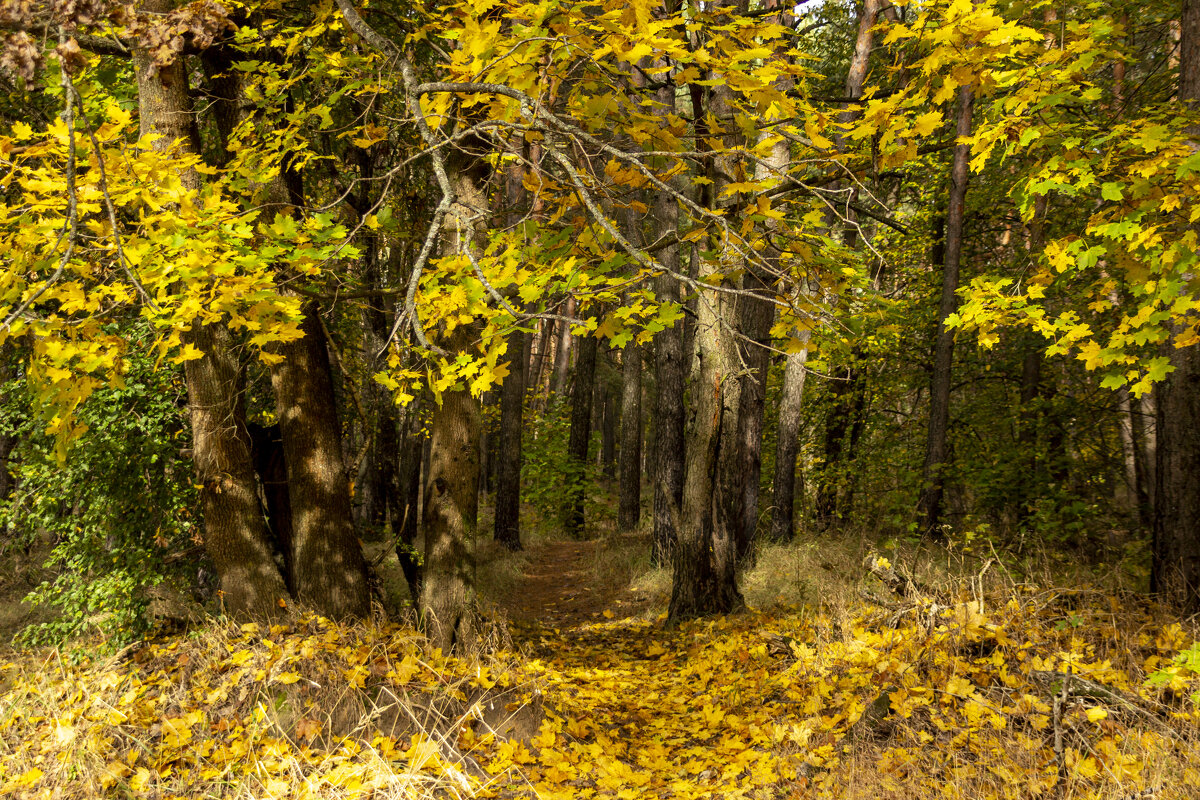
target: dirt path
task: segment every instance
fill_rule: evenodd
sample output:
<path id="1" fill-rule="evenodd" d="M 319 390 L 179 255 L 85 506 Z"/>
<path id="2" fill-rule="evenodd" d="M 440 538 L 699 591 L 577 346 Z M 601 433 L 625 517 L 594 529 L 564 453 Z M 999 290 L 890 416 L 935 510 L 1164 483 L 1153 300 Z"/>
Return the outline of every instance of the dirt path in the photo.
<path id="1" fill-rule="evenodd" d="M 581 541 L 547 541 L 530 548 L 529 557 L 523 580 L 509 599 L 506 609 L 510 620 L 520 626 L 537 626 L 561 629 L 573 628 L 609 618 L 605 611 L 618 618 L 636 615 L 647 606 L 646 598 L 630 592 L 627 587 L 614 585 L 597 575 L 597 540 Z"/>
<path id="2" fill-rule="evenodd" d="M 572 627 L 588 622 L 603 613 L 605 598 L 597 591 L 593 577 L 593 565 L 595 558 L 595 543 L 591 541 L 552 541 L 540 545 L 531 552 L 524 579 L 509 604 L 508 612 L 511 620 L 519 624 L 530 625 L 536 623 L 552 628 Z"/>

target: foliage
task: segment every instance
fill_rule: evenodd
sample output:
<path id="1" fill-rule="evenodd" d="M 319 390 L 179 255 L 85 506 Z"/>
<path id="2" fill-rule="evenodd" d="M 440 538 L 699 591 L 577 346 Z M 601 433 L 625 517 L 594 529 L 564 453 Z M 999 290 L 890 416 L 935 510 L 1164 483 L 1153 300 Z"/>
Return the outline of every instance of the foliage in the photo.
<path id="1" fill-rule="evenodd" d="M 567 455 L 571 409 L 569 403 L 555 398 L 544 413 L 532 415 L 523 432 L 522 449 L 521 498 L 538 510 L 544 519 L 553 521 L 556 527 L 561 524 L 567 514 L 570 495 L 568 489 L 574 480 L 581 481 L 584 488 L 587 520 L 594 519 L 596 509 L 592 499 L 600 481 L 600 471 L 592 458 L 585 464 L 577 463 Z M 594 454 L 598 452 L 599 431 L 593 431 L 588 453 Z"/>
<path id="2" fill-rule="evenodd" d="M 148 616 L 151 589 L 170 577 L 180 578 L 187 570 L 194 581 L 197 560 L 193 529 L 195 500 L 190 464 L 180 456 L 190 443 L 181 385 L 173 373 L 155 368 L 152 354 L 136 348 L 131 354 L 123 387 L 97 389 L 76 411 L 76 425 L 86 426 L 86 434 L 73 442 L 63 462 L 53 437 L 43 432 L 41 421 L 26 412 L 15 474 L 18 489 L 2 511 L 2 522 L 14 538 L 43 538 L 55 543 L 47 563 L 58 575 L 35 589 L 28 599 L 57 608 L 57 619 L 27 629 L 20 637 L 27 644 L 59 642 L 83 633 L 103 631 L 112 646 L 123 644 L 146 633 L 151 622 Z"/>
<path id="3" fill-rule="evenodd" d="M 1158 687 L 1164 687 L 1172 691 L 1185 691 L 1200 675 L 1200 643 L 1193 643 L 1190 647 L 1182 650 L 1165 666 L 1151 673 L 1147 680 L 1148 685 Z M 1191 700 L 1195 706 L 1200 707 L 1200 691 L 1195 691 L 1190 696 Z"/>

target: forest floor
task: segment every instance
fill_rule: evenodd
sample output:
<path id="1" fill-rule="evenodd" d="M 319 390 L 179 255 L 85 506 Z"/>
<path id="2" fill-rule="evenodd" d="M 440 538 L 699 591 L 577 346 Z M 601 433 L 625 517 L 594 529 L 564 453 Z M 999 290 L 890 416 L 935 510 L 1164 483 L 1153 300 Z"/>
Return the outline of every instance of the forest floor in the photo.
<path id="1" fill-rule="evenodd" d="M 626 584 L 620 584 L 596 574 L 602 541 L 594 540 L 541 540 L 531 545 L 520 577 L 505 599 L 504 607 L 509 619 L 517 629 L 526 629 L 532 626 L 563 629 L 574 628 L 607 618 L 630 618 L 643 616 L 650 607 L 650 594 L 633 590 Z"/>
<path id="2" fill-rule="evenodd" d="M 1192 668 L 1197 621 L 1182 621 L 1117 588 L 1017 579 L 992 559 L 961 559 L 954 573 L 931 552 L 888 555 L 912 566 L 913 592 L 893 594 L 890 562 L 877 557 L 864 569 L 861 552 L 824 538 L 766 550 L 742 581 L 755 612 L 667 627 L 664 620 L 666 573 L 647 570 L 643 541 L 610 536 L 586 542 L 536 539 L 507 562 L 513 571 L 495 599 L 499 616 L 470 657 L 447 657 L 408 628 L 389 624 L 341 626 L 304 614 L 276 627 L 218 622 L 101 656 L 83 647 L 0 656 L 0 796 L 19 798 L 428 798 L 536 798 L 546 800 L 885 798 L 1069 798 L 1111 800 L 1194 798 L 1200 781 L 1200 655 Z"/>

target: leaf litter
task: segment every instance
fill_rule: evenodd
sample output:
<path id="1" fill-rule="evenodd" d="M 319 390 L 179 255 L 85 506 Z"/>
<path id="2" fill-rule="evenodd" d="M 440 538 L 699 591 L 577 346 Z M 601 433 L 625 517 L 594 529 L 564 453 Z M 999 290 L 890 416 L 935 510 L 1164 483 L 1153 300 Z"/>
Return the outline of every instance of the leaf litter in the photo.
<path id="1" fill-rule="evenodd" d="M 0 664 L 0 795 L 17 798 L 97 797 L 452 798 L 818 798 L 1188 798 L 1200 784 L 1200 718 L 1197 673 L 1176 668 L 1197 634 L 1133 598 L 1083 590 L 1045 591 L 1019 585 L 992 597 L 965 585 L 958 593 L 924 594 L 916 587 L 897 603 L 873 597 L 837 613 L 804 608 L 778 609 L 666 628 L 663 620 L 607 619 L 573 628 L 532 628 L 517 647 L 483 649 L 468 660 L 445 656 L 410 629 L 394 625 L 342 626 L 308 615 L 283 626 L 216 624 L 194 634 L 154 640 L 110 659 L 68 663 L 56 650 Z"/>

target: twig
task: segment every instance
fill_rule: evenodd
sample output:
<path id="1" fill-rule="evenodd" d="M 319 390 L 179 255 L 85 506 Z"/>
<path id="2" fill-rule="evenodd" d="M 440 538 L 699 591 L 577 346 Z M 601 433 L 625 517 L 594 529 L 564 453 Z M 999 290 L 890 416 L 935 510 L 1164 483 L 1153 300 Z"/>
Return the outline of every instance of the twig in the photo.
<path id="1" fill-rule="evenodd" d="M 67 218 L 64 222 L 64 228 L 54 248 L 66 237 L 66 246 L 55 271 L 39 288 L 16 309 L 9 314 L 0 326 L 5 331 L 9 331 L 13 322 L 24 314 L 26 310 L 60 280 L 74 252 L 78 234 L 78 223 L 76 181 L 76 149 L 74 109 L 74 95 L 67 69 L 62 66 L 60 83 L 64 90 L 65 107 L 63 117 L 67 133 L 68 149 L 65 179 L 66 183 L 68 206 Z M 65 46 L 67 40 L 65 29 L 59 27 L 59 44 Z"/>
<path id="2" fill-rule="evenodd" d="M 105 164 L 98 139 L 84 112 L 82 99 L 64 69 L 64 80 L 70 87 L 69 91 L 80 100 L 80 118 L 83 122 L 96 156 L 98 172 L 98 186 L 103 197 L 112 232 L 112 237 L 119 264 L 129 280 L 149 307 L 156 311 L 160 309 L 138 279 L 129 265 L 125 256 L 114 207 L 108 186 Z"/>

